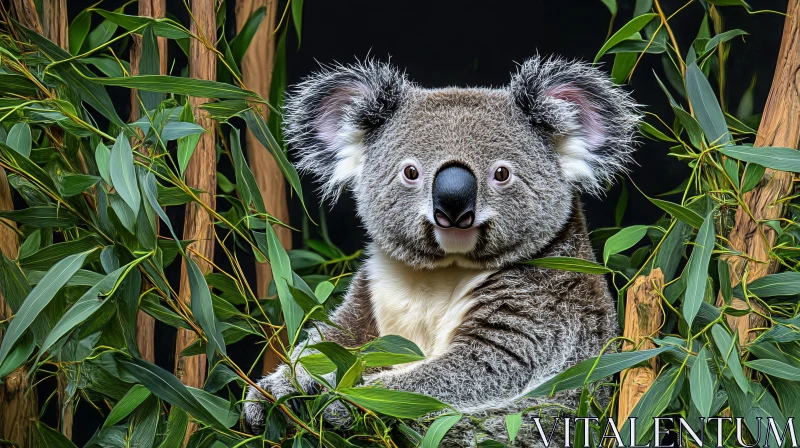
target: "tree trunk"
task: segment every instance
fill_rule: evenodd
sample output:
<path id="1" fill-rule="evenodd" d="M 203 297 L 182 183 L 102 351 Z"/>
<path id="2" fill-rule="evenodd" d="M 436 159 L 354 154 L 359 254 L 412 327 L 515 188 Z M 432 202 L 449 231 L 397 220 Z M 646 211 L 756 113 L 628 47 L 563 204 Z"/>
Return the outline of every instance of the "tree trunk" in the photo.
<path id="1" fill-rule="evenodd" d="M 657 334 L 663 322 L 663 313 L 660 305 L 660 296 L 658 292 L 664 288 L 664 278 L 661 269 L 655 269 L 650 274 L 637 277 L 632 285 L 627 290 L 624 337 L 632 341 L 623 343 L 623 351 L 629 351 L 634 349 L 638 346 L 640 350 L 645 350 L 655 348 L 653 342 L 647 339 Z M 658 359 L 652 358 L 647 366 L 633 368 L 625 370 L 620 374 L 621 382 L 619 400 L 617 426 L 621 427 L 641 398 L 656 378 L 658 369 Z"/>
<path id="2" fill-rule="evenodd" d="M 759 185 L 753 190 L 745 194 L 744 201 L 755 219 L 754 221 L 742 207 L 737 208 L 734 226 L 729 236 L 732 249 L 746 254 L 750 258 L 735 256 L 728 257 L 731 279 L 734 286 L 742 280 L 746 270 L 748 283 L 773 272 L 777 266 L 768 258 L 777 235 L 771 227 L 762 223 L 780 218 L 783 213 L 783 203 L 778 201 L 790 192 L 793 174 L 786 172 L 767 169 Z M 789 0 L 780 50 L 775 73 L 754 146 L 771 146 L 797 148 L 800 137 L 800 56 L 799 50 L 800 46 L 800 0 Z M 749 329 L 765 327 L 765 320 L 756 314 L 752 313 L 741 317 L 727 316 L 727 320 L 743 345 L 752 341 L 757 336 Z M 739 309 L 747 309 L 749 305 L 739 298 L 734 298 L 731 305 Z M 758 304 L 751 302 L 752 307 L 760 309 Z M 720 296 L 718 304 L 723 303 Z"/>
<path id="3" fill-rule="evenodd" d="M 38 417 L 38 406 L 35 389 L 30 388 L 24 367 L 21 367 L 5 377 L 0 385 L 0 439 L 12 440 L 22 447 L 26 447 L 32 424 Z M 17 258 L 19 247 L 17 234 L 5 224 L 14 225 L 10 223 L 0 224 L 0 250 L 7 257 L 13 259 Z M 0 167 L 0 210 L 13 210 L 12 194 L 4 170 Z M 0 294 L 0 321 L 9 319 L 13 312 Z M 0 340 L 2 335 L 0 331 Z"/>
<path id="4" fill-rule="evenodd" d="M 43 20 L 43 30 L 46 37 L 65 50 L 69 51 L 68 22 L 67 0 L 43 0 L 42 4 Z M 60 372 L 58 375 L 58 397 L 60 414 L 61 418 L 59 424 L 61 433 L 66 437 L 72 439 L 73 415 L 73 405 L 69 396 L 66 392 L 67 383 L 65 378 Z"/>
<path id="5" fill-rule="evenodd" d="M 42 25 L 37 12 L 34 0 L 13 0 L 11 3 L 11 11 L 14 17 L 24 26 L 35 31 L 40 34 L 43 34 Z"/>
<path id="6" fill-rule="evenodd" d="M 275 56 L 276 35 L 275 31 L 278 7 L 278 0 L 236 0 L 236 17 L 237 29 L 241 29 L 253 12 L 262 6 L 266 7 L 265 19 L 253 39 L 243 59 L 241 68 L 244 85 L 264 98 L 268 98 L 270 89 Z M 263 198 L 267 212 L 283 222 L 288 222 L 289 216 L 286 195 L 286 182 L 276 162 L 249 130 L 246 134 L 246 146 L 249 163 Z M 272 279 L 271 269 L 268 263 L 256 263 L 257 295 L 261 298 L 267 297 L 269 284 Z M 262 371 L 266 373 L 270 372 L 278 365 L 279 359 L 273 350 L 267 350 L 263 358 Z M 273 226 L 284 248 L 291 249 L 291 231 L 283 226 Z M 269 110 L 264 107 L 264 113 L 268 114 Z"/>
<path id="7" fill-rule="evenodd" d="M 42 9 L 43 14 L 44 32 L 47 38 L 66 50 L 69 51 L 67 0 L 43 0 Z"/>
<path id="8" fill-rule="evenodd" d="M 155 336 L 155 319 L 140 309 L 137 314 L 136 333 L 137 344 L 141 357 L 150 362 L 155 362 L 154 340 Z M 144 17 L 164 18 L 166 13 L 166 0 L 138 0 L 138 15 Z M 131 75 L 139 75 L 139 66 L 141 61 L 142 47 L 142 40 L 140 35 L 133 33 L 130 59 Z M 165 38 L 157 37 L 160 64 L 159 74 L 166 75 L 167 63 L 167 43 Z M 140 117 L 138 93 L 134 88 L 131 92 L 131 122 L 136 120 Z M 150 285 L 145 281 L 142 286 L 143 290 L 149 289 Z M 157 234 L 159 225 L 157 220 L 156 225 Z"/>
<path id="9" fill-rule="evenodd" d="M 189 100 L 194 112 L 196 122 L 204 127 L 208 131 L 202 135 L 185 172 L 186 182 L 189 186 L 200 190 L 199 199 L 213 209 L 215 208 L 216 174 L 216 132 L 214 123 L 207 112 L 198 107 L 208 99 L 191 97 Z M 209 214 L 195 203 L 189 203 L 186 208 L 183 239 L 196 241 L 187 248 L 190 255 L 204 274 L 212 271 L 212 266 L 201 257 L 213 260 L 215 241 L 213 223 Z M 179 354 L 197 338 L 194 332 L 184 329 L 178 329 L 176 345 L 176 376 L 185 384 L 202 389 L 206 373 L 206 355 L 184 357 Z M 216 80 L 216 55 L 201 42 L 193 38 L 190 44 L 189 77 L 197 79 Z M 192 14 L 194 18 L 191 28 L 192 32 L 202 37 L 212 45 L 216 43 L 215 0 L 193 0 L 192 5 Z M 180 278 L 179 298 L 188 304 L 192 301 L 186 267 L 184 262 Z M 191 422 L 187 429 L 186 440 L 197 427 Z"/>

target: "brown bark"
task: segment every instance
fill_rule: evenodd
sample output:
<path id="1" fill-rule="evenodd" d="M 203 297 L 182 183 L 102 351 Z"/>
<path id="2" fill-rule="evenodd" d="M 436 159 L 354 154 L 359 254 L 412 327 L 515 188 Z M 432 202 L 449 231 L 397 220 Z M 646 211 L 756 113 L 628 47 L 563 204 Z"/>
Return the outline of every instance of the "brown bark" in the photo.
<path id="1" fill-rule="evenodd" d="M 27 443 L 31 427 L 38 415 L 38 410 L 35 389 L 31 389 L 27 379 L 25 369 L 21 367 L 4 378 L 0 388 L 0 439 L 11 440 L 24 447 Z M 6 225 L 14 226 L 12 222 L 0 223 L 0 250 L 5 256 L 13 259 L 17 258 L 19 247 L 18 237 L 14 230 Z M 0 210 L 13 210 L 12 194 L 4 170 L 0 167 Z M 13 312 L 0 294 L 0 321 L 9 319 Z"/>
<path id="2" fill-rule="evenodd" d="M 264 98 L 268 98 L 270 89 L 275 56 L 276 36 L 273 32 L 276 25 L 278 6 L 278 0 L 236 0 L 236 17 L 237 29 L 241 29 L 253 12 L 262 6 L 266 7 L 266 14 L 261 26 L 255 35 L 243 59 L 241 68 L 244 85 Z M 289 216 L 286 195 L 286 182 L 277 164 L 268 152 L 249 130 L 246 135 L 246 145 L 249 162 L 265 204 L 266 211 L 283 222 L 288 222 Z M 260 298 L 267 297 L 269 284 L 272 278 L 271 269 L 268 263 L 256 263 L 256 271 L 257 293 Z M 263 360 L 262 369 L 264 373 L 271 372 L 278 364 L 280 360 L 274 351 L 266 350 Z M 283 226 L 273 226 L 282 244 L 287 250 L 291 249 L 291 231 Z M 265 107 L 265 115 L 269 112 Z"/>
<path id="3" fill-rule="evenodd" d="M 141 310 L 137 314 L 136 333 L 137 345 L 142 358 L 150 362 L 154 362 L 155 358 L 154 340 L 155 336 L 155 319 Z M 144 17 L 163 18 L 166 13 L 166 0 L 139 0 L 138 5 L 138 15 Z M 131 74 L 135 76 L 139 73 L 139 66 L 141 61 L 142 45 L 141 35 L 133 34 L 130 58 Z M 157 37 L 160 64 L 159 73 L 165 75 L 167 68 L 167 43 L 165 38 Z M 131 121 L 137 120 L 140 116 L 138 96 L 137 90 L 131 89 Z M 149 289 L 149 285 L 146 281 L 142 286 L 143 290 Z M 158 222 L 156 227 L 158 231 Z"/>
<path id="4" fill-rule="evenodd" d="M 43 18 L 43 28 L 44 36 L 65 50 L 69 51 L 67 0 L 43 0 L 42 6 Z M 61 418 L 59 424 L 61 433 L 71 440 L 72 436 L 73 414 L 73 406 L 66 392 L 66 381 L 60 373 L 58 376 L 58 395 L 59 409 Z"/>
<path id="5" fill-rule="evenodd" d="M 67 0 L 43 0 L 42 6 L 43 18 L 43 26 L 44 34 L 47 38 L 66 50 L 69 50 L 68 45 L 69 42 L 68 29 Z"/>
<path id="6" fill-rule="evenodd" d="M 643 350 L 655 348 L 654 343 L 649 339 L 657 334 L 663 322 L 663 312 L 660 306 L 660 296 L 659 291 L 664 287 L 664 278 L 661 269 L 655 269 L 650 274 L 637 277 L 627 291 L 624 337 L 632 342 L 626 341 L 623 345 L 623 350 L 628 351 L 636 349 Z M 617 425 L 622 426 L 633 409 L 656 378 L 658 370 L 658 358 L 652 358 L 647 366 L 638 367 L 625 370 L 620 374 L 621 382 L 619 398 Z"/>
<path id="7" fill-rule="evenodd" d="M 198 198 L 211 209 L 215 209 L 216 173 L 216 135 L 214 123 L 207 112 L 199 107 L 208 99 L 191 97 L 189 100 L 194 112 L 196 122 L 204 127 L 208 131 L 202 135 L 185 172 L 186 182 L 189 186 L 202 190 Z M 212 271 L 212 266 L 201 257 L 213 261 L 214 249 L 214 230 L 211 216 L 194 202 L 186 207 L 183 239 L 196 241 L 188 247 L 190 255 L 204 274 Z M 180 356 L 181 351 L 195 341 L 197 336 L 194 332 L 179 328 L 176 343 L 176 376 L 185 384 L 195 387 L 201 388 L 205 379 L 207 361 L 205 355 L 186 357 Z M 192 25 L 192 32 L 201 36 L 212 45 L 216 42 L 215 4 L 214 0 L 193 0 L 192 5 L 192 14 L 194 18 Z M 190 46 L 190 77 L 197 79 L 216 80 L 216 55 L 198 40 L 192 39 Z M 191 296 L 185 263 L 181 272 L 179 296 L 185 303 L 190 304 Z M 187 430 L 186 441 L 197 426 L 191 422 Z"/>
<path id="8" fill-rule="evenodd" d="M 41 34 L 43 34 L 42 26 L 36 8 L 34 0 L 13 0 L 10 5 L 12 14 L 20 24 Z"/>
<path id="9" fill-rule="evenodd" d="M 732 250 L 745 253 L 748 257 L 730 256 L 728 260 L 732 284 L 739 284 L 746 271 L 748 283 L 775 271 L 776 266 L 768 257 L 777 236 L 773 229 L 763 222 L 781 218 L 784 206 L 778 201 L 790 192 L 793 177 L 792 173 L 767 169 L 758 187 L 744 195 L 744 201 L 755 220 L 741 206 L 736 210 L 734 226 L 729 236 Z M 775 73 L 754 146 L 771 146 L 797 148 L 800 140 L 800 53 L 800 0 L 790 0 Z M 758 314 L 752 313 L 741 317 L 727 316 L 728 323 L 737 333 L 742 345 L 751 342 L 757 335 L 749 329 L 764 327 L 765 321 Z M 749 305 L 739 298 L 733 298 L 731 305 L 739 309 L 747 309 Z M 753 308 L 760 310 L 758 303 L 750 302 Z M 723 303 L 720 296 L 718 304 Z"/>

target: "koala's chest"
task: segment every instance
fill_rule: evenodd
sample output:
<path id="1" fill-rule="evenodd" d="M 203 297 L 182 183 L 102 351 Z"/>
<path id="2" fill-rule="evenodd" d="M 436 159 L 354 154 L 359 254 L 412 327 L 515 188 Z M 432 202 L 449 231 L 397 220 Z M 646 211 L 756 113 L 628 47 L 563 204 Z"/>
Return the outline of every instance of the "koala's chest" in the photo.
<path id="1" fill-rule="evenodd" d="M 451 267 L 433 270 L 414 270 L 400 263 L 383 256 L 374 256 L 366 263 L 372 309 L 381 336 L 392 334 L 401 336 L 412 341 L 418 345 L 428 359 L 442 355 L 446 350 L 456 329 L 460 326 L 474 302 L 472 291 L 495 271 L 469 269 L 457 267 Z"/>

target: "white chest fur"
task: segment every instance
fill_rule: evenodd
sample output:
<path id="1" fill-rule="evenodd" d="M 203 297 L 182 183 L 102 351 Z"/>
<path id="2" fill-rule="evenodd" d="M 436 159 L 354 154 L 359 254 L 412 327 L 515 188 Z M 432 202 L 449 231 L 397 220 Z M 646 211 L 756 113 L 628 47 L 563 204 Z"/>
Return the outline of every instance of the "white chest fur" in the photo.
<path id="1" fill-rule="evenodd" d="M 417 344 L 428 359 L 442 355 L 446 351 L 454 331 L 459 327 L 473 302 L 472 291 L 495 271 L 472 269 L 455 266 L 431 270 L 415 270 L 400 262 L 391 259 L 376 249 L 367 261 L 366 266 L 374 315 L 381 335 L 399 335 Z"/>

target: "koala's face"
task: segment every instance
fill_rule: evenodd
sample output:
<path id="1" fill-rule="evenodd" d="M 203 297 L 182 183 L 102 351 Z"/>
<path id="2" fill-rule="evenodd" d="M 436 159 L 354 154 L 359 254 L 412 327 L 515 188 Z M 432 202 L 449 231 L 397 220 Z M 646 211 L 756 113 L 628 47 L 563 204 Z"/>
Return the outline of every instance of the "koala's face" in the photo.
<path id="1" fill-rule="evenodd" d="M 456 263 L 468 267 L 496 268 L 533 257 L 555 237 L 571 215 L 576 190 L 597 191 L 603 182 L 610 180 L 627 159 L 638 114 L 627 95 L 615 87 L 601 73 L 582 64 L 556 61 L 541 62 L 537 57 L 524 64 L 506 89 L 422 89 L 388 66 L 375 64 L 336 68 L 304 81 L 287 104 L 286 129 L 290 144 L 300 151 L 302 167 L 322 177 L 325 195 L 334 196 L 347 184 L 353 189 L 359 213 L 373 242 L 389 256 L 417 268 L 434 268 Z"/>

